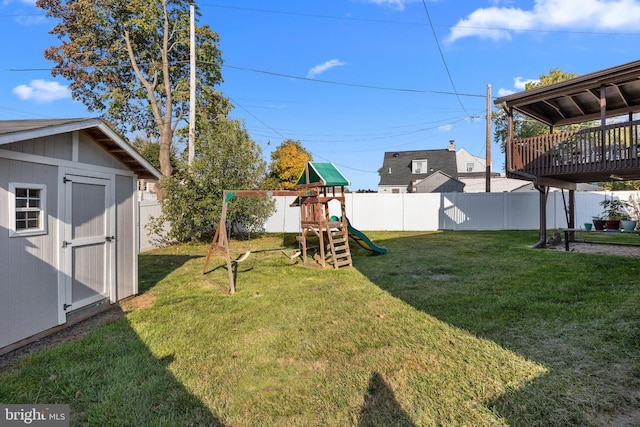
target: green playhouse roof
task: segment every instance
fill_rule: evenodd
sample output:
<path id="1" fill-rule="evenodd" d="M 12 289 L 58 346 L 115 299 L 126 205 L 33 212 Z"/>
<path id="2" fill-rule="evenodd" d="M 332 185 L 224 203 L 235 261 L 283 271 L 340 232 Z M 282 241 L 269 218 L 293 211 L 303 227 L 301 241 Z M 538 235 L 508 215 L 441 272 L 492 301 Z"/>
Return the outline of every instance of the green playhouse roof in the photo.
<path id="1" fill-rule="evenodd" d="M 309 182 L 307 182 L 306 171 L 303 171 L 296 184 L 299 185 L 310 184 L 314 184 L 316 183 L 325 186 L 348 186 L 351 184 L 348 180 L 337 168 L 333 163 L 308 162 L 309 178 Z"/>

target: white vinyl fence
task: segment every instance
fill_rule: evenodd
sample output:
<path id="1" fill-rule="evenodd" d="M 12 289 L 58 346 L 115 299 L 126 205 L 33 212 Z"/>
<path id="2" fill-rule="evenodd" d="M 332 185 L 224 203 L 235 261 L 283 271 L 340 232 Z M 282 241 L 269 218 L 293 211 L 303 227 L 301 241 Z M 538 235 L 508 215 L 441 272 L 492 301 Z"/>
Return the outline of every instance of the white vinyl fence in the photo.
<path id="1" fill-rule="evenodd" d="M 351 223 L 355 228 L 366 231 L 418 231 L 441 230 L 537 230 L 539 226 L 539 192 L 505 192 L 503 193 L 407 193 L 393 194 L 371 193 L 350 193 L 346 195 L 346 212 Z M 582 227 L 584 223 L 590 223 L 593 216 L 601 213 L 603 209 L 599 204 L 605 197 L 626 200 L 636 192 L 575 192 L 576 227 Z M 289 206 L 296 198 L 288 196 L 276 198 L 276 212 L 265 222 L 265 232 L 298 232 L 300 228 L 300 215 L 299 208 Z M 566 228 L 565 204 L 562 191 L 549 192 L 547 204 L 547 229 Z M 140 247 L 141 251 L 153 248 L 156 239 L 152 238 L 144 226 L 149 215 L 157 216 L 160 212 L 160 207 L 157 201 L 140 201 Z M 336 200 L 330 203 L 330 213 L 340 216 L 340 206 Z M 564 198 L 568 207 L 568 192 L 564 191 Z"/>
<path id="2" fill-rule="evenodd" d="M 160 202 L 156 200 L 140 200 L 138 203 L 138 227 L 139 231 L 138 236 L 138 247 L 140 252 L 148 251 L 157 247 L 162 246 L 158 237 L 154 235 L 148 230 L 147 226 L 149 223 L 151 217 L 159 217 L 161 213 L 161 209 Z"/>

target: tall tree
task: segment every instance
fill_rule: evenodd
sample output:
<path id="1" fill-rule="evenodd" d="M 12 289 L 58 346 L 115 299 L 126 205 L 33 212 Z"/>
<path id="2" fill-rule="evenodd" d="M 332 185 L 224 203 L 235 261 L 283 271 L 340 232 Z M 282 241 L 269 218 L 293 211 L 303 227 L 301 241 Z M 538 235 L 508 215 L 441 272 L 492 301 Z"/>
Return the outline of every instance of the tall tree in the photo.
<path id="1" fill-rule="evenodd" d="M 526 138 L 549 133 L 549 127 L 541 123 L 515 112 L 513 119 L 514 123 L 514 138 L 519 139 Z M 501 147 L 501 151 L 505 152 L 507 140 L 508 122 L 508 118 L 506 113 L 501 107 L 498 111 L 494 111 L 492 118 L 495 130 L 494 137 L 494 142 L 499 143 Z M 536 88 L 567 80 L 576 76 L 576 74 L 569 72 L 565 72 L 559 69 L 552 69 L 549 73 L 540 75 L 539 80 L 525 84 L 525 90 L 530 90 Z M 572 127 L 568 126 L 557 130 L 566 130 Z"/>
<path id="2" fill-rule="evenodd" d="M 102 113 L 104 118 L 116 124 L 122 133 L 141 131 L 159 141 L 159 163 L 162 174 L 167 177 L 173 172 L 170 159 L 174 133 L 188 114 L 189 106 L 189 0 L 37 0 L 36 5 L 46 10 L 48 16 L 60 21 L 50 32 L 60 40 L 60 45 L 48 48 L 44 54 L 47 59 L 54 61 L 56 65 L 52 72 L 54 76 L 60 75 L 71 81 L 70 88 L 73 98 L 85 104 L 89 110 Z M 226 108 L 226 102 L 214 88 L 222 82 L 221 69 L 222 60 L 218 46 L 218 35 L 207 26 L 198 26 L 196 30 L 198 98 L 219 101 L 221 110 Z"/>
<path id="3" fill-rule="evenodd" d="M 300 141 L 287 139 L 271 153 L 270 174 L 270 181 L 271 185 L 284 189 L 292 189 L 295 185 L 306 163 L 313 160 L 312 154 L 303 147 Z"/>
<path id="4" fill-rule="evenodd" d="M 157 143 L 137 135 L 131 143 L 132 146 L 153 166 L 159 169 L 160 168 L 159 159 L 159 144 Z M 174 171 L 178 164 L 177 149 L 174 145 L 171 148 L 170 159 L 172 167 Z"/>
<path id="5" fill-rule="evenodd" d="M 180 164 L 178 173 L 164 179 L 161 183 L 166 195 L 162 205 L 162 215 L 153 222 L 153 228 L 161 233 L 163 224 L 170 222 L 170 228 L 167 238 L 179 240 L 189 240 L 210 237 L 219 221 L 224 190 L 243 189 L 263 189 L 267 171 L 267 164 L 262 158 L 262 150 L 250 137 L 241 121 L 220 117 L 217 121 L 206 128 L 201 128 L 199 135 L 195 142 L 196 156 L 191 167 L 183 160 Z M 227 217 L 229 224 L 240 224 L 246 229 L 259 229 L 264 225 L 264 221 L 273 213 L 275 203 L 269 198 L 233 198 Z"/>

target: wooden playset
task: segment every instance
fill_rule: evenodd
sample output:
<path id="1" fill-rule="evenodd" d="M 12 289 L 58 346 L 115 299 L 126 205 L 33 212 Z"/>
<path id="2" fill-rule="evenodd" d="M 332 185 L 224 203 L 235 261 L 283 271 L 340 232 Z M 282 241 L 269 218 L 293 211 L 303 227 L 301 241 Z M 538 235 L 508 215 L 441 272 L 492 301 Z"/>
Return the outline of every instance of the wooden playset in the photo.
<path id="1" fill-rule="evenodd" d="M 345 212 L 345 189 L 350 183 L 332 163 L 308 162 L 296 185 L 296 190 L 225 190 L 220 220 L 206 258 L 202 274 L 205 274 L 212 252 L 218 250 L 225 252 L 231 294 L 235 293 L 234 267 L 248 258 L 250 250 L 236 260 L 231 260 L 227 231 L 227 213 L 228 203 L 235 197 L 294 196 L 297 198 L 291 206 L 300 206 L 300 221 L 301 235 L 297 237 L 301 248 L 300 252 L 303 264 L 308 265 L 309 249 L 317 249 L 309 246 L 309 237 L 314 235 L 318 238 L 317 260 L 314 264 L 324 268 L 330 263 L 335 268 L 352 265 L 351 253 L 349 247 L 348 221 Z M 340 204 L 341 217 L 330 216 L 329 204 L 334 201 Z"/>

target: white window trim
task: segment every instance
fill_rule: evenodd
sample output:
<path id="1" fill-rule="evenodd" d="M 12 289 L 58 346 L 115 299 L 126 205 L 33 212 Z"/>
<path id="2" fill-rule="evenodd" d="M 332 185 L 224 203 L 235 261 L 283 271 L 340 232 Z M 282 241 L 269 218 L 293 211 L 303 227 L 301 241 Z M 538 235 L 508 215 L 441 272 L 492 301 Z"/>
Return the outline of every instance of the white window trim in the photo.
<path id="1" fill-rule="evenodd" d="M 412 161 L 412 174 L 423 174 L 427 173 L 428 167 L 428 159 L 415 159 L 413 160 Z M 423 166 L 422 168 L 418 168 L 419 163 L 420 164 L 424 165 Z"/>
<path id="2" fill-rule="evenodd" d="M 40 184 L 24 183 L 10 182 L 8 186 L 9 194 L 9 222 L 8 227 L 9 233 L 9 237 L 19 237 L 40 235 L 47 234 L 47 227 L 48 219 L 46 205 L 46 185 Z M 36 229 L 32 229 L 16 230 L 16 188 L 24 188 L 40 190 L 40 227 Z"/>

